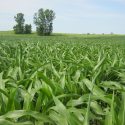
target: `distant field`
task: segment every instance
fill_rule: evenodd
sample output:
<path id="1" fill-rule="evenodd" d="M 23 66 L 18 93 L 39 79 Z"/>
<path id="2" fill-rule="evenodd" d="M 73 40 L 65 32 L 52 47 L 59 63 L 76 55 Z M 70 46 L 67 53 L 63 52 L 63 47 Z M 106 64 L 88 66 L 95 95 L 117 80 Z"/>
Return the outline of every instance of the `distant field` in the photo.
<path id="1" fill-rule="evenodd" d="M 29 35 L 16 35 L 11 31 L 9 32 L 0 32 L 0 125 L 70 125 L 125 125 L 125 55 L 125 35 L 97 35 L 63 34 L 54 34 L 51 36 L 38 36 L 34 33 Z"/>

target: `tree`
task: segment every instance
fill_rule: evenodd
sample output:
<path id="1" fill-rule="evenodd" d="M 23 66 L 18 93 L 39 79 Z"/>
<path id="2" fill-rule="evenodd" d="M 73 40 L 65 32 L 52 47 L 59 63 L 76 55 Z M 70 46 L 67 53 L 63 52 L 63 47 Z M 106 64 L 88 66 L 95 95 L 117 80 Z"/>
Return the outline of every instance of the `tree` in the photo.
<path id="1" fill-rule="evenodd" d="M 25 23 L 24 32 L 26 34 L 31 34 L 32 30 L 32 27 L 30 23 L 30 25 L 26 24 Z"/>
<path id="2" fill-rule="evenodd" d="M 36 14 L 35 12 L 34 19 L 34 23 L 36 26 L 36 28 L 38 35 L 50 35 L 52 33 L 53 29 L 53 21 L 55 18 L 55 14 L 53 10 L 45 9 L 47 10 L 45 10 L 41 8 L 41 10 L 40 8 Z"/>
<path id="3" fill-rule="evenodd" d="M 17 24 L 13 27 L 15 33 L 18 34 L 23 34 L 24 30 L 24 21 L 25 23 L 24 14 L 23 13 L 19 13 L 14 17 Z"/>

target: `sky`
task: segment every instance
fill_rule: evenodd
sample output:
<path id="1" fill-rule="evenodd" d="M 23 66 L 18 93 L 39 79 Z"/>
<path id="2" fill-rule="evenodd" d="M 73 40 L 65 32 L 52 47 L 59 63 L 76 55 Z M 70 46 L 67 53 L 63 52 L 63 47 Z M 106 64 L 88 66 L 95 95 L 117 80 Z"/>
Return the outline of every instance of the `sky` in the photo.
<path id="1" fill-rule="evenodd" d="M 0 31 L 12 30 L 14 25 L 15 25 L 14 17 L 18 12 L 24 13 L 25 17 L 25 23 L 32 24 L 33 31 L 34 29 L 35 31 L 35 26 L 33 23 L 33 19 L 34 13 L 38 11 L 38 9 L 42 8 L 46 9 L 50 9 L 54 10 L 56 14 L 56 18 L 54 21 L 54 32 L 63 33 L 109 33 L 111 32 L 119 34 L 125 34 L 125 0 L 0 0 Z"/>

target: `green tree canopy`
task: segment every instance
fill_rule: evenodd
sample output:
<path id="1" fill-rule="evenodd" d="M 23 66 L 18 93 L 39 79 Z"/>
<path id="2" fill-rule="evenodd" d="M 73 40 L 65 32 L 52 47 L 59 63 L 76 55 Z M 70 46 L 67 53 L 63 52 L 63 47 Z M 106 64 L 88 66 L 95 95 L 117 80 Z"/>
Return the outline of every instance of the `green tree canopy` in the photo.
<path id="1" fill-rule="evenodd" d="M 41 10 L 40 8 L 36 14 L 35 12 L 34 19 L 34 23 L 36 26 L 37 33 L 40 35 L 50 35 L 52 33 L 53 29 L 53 21 L 55 18 L 55 12 L 52 10 L 46 9 L 45 11 L 42 7 Z"/>
<path id="2" fill-rule="evenodd" d="M 32 30 L 32 28 L 31 24 L 25 24 L 24 31 L 25 34 L 31 34 Z"/>
<path id="3" fill-rule="evenodd" d="M 24 14 L 22 13 L 17 13 L 16 17 L 15 15 L 14 18 L 16 22 L 16 24 L 13 28 L 15 33 L 18 34 L 30 34 L 32 32 L 31 27 L 32 29 L 31 24 L 30 25 L 26 24 L 25 25 L 24 27 L 24 22 L 25 24 Z"/>
<path id="4" fill-rule="evenodd" d="M 19 13 L 15 16 L 14 17 L 14 18 L 17 24 L 13 27 L 15 33 L 18 34 L 23 34 L 24 30 L 24 21 L 25 23 L 24 14 L 23 13 Z"/>

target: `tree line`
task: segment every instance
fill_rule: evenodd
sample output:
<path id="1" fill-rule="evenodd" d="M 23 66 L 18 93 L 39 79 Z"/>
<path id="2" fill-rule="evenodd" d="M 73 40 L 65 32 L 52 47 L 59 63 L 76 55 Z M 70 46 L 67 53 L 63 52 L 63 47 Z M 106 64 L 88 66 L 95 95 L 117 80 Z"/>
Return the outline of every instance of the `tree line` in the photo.
<path id="1" fill-rule="evenodd" d="M 36 26 L 36 31 L 38 35 L 50 35 L 52 33 L 53 29 L 53 21 L 55 18 L 55 12 L 53 10 L 45 9 L 45 11 L 42 7 L 41 9 L 39 9 L 37 13 L 34 14 L 34 16 L 33 21 Z M 32 28 L 31 24 L 25 24 L 24 14 L 22 13 L 17 13 L 16 17 L 15 15 L 14 18 L 16 22 L 16 25 L 13 27 L 15 34 L 31 34 L 32 32 Z"/>

